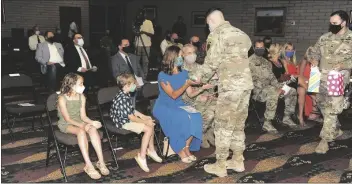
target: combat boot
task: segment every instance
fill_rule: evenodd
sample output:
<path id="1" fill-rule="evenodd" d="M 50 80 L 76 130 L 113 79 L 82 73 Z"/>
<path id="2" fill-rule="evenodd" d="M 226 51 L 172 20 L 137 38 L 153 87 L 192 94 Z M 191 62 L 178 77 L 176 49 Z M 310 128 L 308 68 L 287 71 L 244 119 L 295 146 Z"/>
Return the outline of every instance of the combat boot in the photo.
<path id="1" fill-rule="evenodd" d="M 235 154 L 234 152 L 231 160 L 227 160 L 226 163 L 226 167 L 227 169 L 231 169 L 237 172 L 243 172 L 245 169 L 244 164 L 244 160 L 243 153 L 241 152 L 235 152 Z"/>
<path id="2" fill-rule="evenodd" d="M 209 144 L 207 139 L 206 136 L 207 135 L 203 135 L 201 147 L 204 148 L 210 148 L 210 144 Z"/>
<path id="3" fill-rule="evenodd" d="M 208 164 L 204 165 L 204 168 L 205 172 L 216 175 L 219 177 L 226 177 L 227 175 L 226 164 L 226 160 L 218 160 L 213 164 Z"/>
<path id="4" fill-rule="evenodd" d="M 296 128 L 299 126 L 295 123 L 294 123 L 290 116 L 284 116 L 283 121 L 282 123 L 290 127 L 291 128 Z"/>
<path id="5" fill-rule="evenodd" d="M 317 147 L 316 146 L 315 152 L 319 154 L 324 154 L 329 150 L 329 146 L 327 141 L 326 140 L 322 139 Z"/>
<path id="6" fill-rule="evenodd" d="M 266 120 L 265 121 L 262 128 L 263 130 L 268 132 L 269 133 L 277 134 L 278 132 L 274 127 L 270 121 Z"/>

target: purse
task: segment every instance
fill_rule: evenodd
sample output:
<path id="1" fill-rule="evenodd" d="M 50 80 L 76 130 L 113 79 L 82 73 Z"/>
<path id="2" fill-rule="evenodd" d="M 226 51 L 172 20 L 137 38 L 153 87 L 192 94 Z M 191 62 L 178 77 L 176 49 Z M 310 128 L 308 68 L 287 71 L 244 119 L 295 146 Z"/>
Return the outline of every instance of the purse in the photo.
<path id="1" fill-rule="evenodd" d="M 176 154 L 171 147 L 169 143 L 169 139 L 166 137 L 164 137 L 163 146 L 163 156 L 167 156 L 168 157 L 172 155 L 175 155 Z"/>

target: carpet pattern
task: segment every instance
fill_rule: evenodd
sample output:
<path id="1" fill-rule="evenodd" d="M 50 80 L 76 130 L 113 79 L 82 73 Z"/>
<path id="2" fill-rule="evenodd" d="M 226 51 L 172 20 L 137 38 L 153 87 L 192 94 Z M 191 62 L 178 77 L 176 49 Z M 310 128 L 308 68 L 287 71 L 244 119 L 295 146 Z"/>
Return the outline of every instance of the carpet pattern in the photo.
<path id="1" fill-rule="evenodd" d="M 103 177 L 96 182 L 111 182 L 126 183 L 131 182 L 162 183 L 177 182 L 198 183 L 202 182 L 217 183 L 221 182 L 258 183 L 287 182 L 291 183 L 314 182 L 334 183 L 343 182 L 352 182 L 352 171 L 345 170 L 348 166 L 352 153 L 351 125 L 346 124 L 352 119 L 345 119 L 343 125 L 345 134 L 337 140 L 329 144 L 330 149 L 327 154 L 322 155 L 316 154 L 314 150 L 320 139 L 318 138 L 321 125 L 310 121 L 311 128 L 293 131 L 284 127 L 279 128 L 281 134 L 277 135 L 266 134 L 255 128 L 247 128 L 246 150 L 244 154 L 246 171 L 240 174 L 228 169 L 228 177 L 221 178 L 205 173 L 202 167 L 206 164 L 215 162 L 214 148 L 204 149 L 194 154 L 199 158 L 197 162 L 190 164 L 184 164 L 176 157 L 171 157 L 162 164 L 156 163 L 148 159 L 148 164 L 152 172 L 146 173 L 141 170 L 133 158 L 138 153 L 139 138 L 135 137 L 130 138 L 129 146 L 117 151 L 119 169 L 117 169 L 111 157 L 111 152 L 105 139 L 104 142 L 104 154 L 111 172 L 109 176 Z M 48 167 L 45 166 L 46 156 L 47 138 L 46 126 L 43 130 L 38 121 L 35 131 L 23 121 L 16 124 L 15 133 L 15 141 L 11 143 L 8 129 L 2 129 L 2 161 L 1 174 L 2 181 L 6 183 L 23 182 L 64 182 L 57 159 L 52 158 Z M 66 171 L 69 182 L 94 182 L 83 172 L 84 162 L 78 149 L 73 149 L 68 155 L 66 166 Z M 91 157 L 93 162 L 97 160 L 94 153 Z"/>

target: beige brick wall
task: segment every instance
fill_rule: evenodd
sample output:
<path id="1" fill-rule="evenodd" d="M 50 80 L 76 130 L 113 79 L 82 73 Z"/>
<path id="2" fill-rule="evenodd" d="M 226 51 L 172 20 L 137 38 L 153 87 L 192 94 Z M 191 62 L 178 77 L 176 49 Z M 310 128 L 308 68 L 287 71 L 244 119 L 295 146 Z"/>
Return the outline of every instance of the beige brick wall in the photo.
<path id="1" fill-rule="evenodd" d="M 40 28 L 42 32 L 48 30 L 55 30 L 55 26 L 60 26 L 59 8 L 60 6 L 77 7 L 81 7 L 81 14 L 82 34 L 84 35 L 86 43 L 89 43 L 89 0 L 3 0 L 5 8 L 6 22 L 2 24 L 1 29 L 1 37 L 11 37 L 11 28 L 25 28 L 25 35 L 28 29 L 31 29 L 36 23 Z"/>

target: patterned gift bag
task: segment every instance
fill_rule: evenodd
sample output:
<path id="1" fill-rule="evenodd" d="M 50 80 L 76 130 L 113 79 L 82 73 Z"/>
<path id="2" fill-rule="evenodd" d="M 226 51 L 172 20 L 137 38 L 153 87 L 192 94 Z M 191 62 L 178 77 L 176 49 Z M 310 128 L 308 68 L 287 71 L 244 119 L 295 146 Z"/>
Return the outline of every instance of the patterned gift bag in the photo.
<path id="1" fill-rule="evenodd" d="M 328 95 L 331 96 L 340 96 L 344 95 L 344 91 L 343 76 L 341 73 L 335 70 L 333 70 L 328 73 L 327 87 L 328 85 Z"/>
<path id="2" fill-rule="evenodd" d="M 310 75 L 308 85 L 308 90 L 307 90 L 308 92 L 319 93 L 320 81 L 321 74 L 318 67 L 312 67 L 310 73 Z"/>

